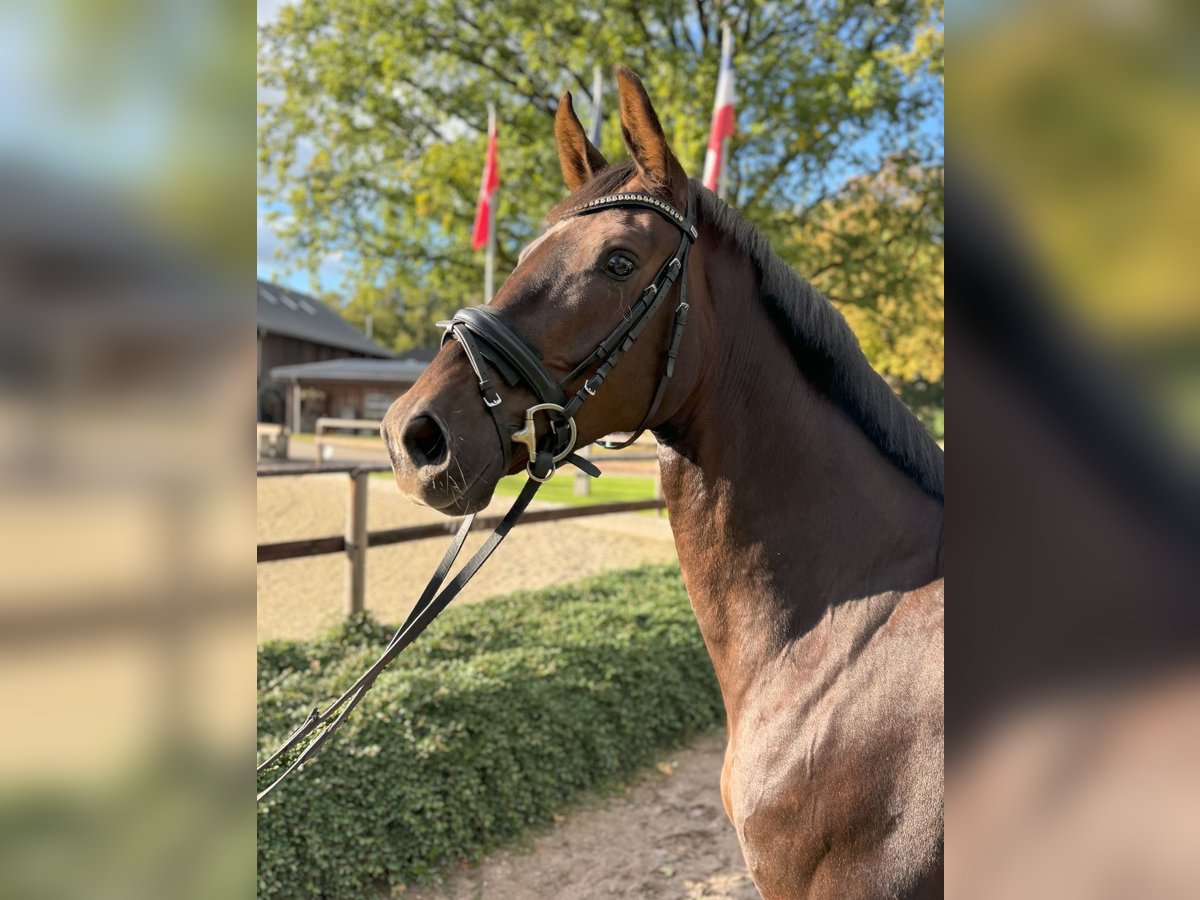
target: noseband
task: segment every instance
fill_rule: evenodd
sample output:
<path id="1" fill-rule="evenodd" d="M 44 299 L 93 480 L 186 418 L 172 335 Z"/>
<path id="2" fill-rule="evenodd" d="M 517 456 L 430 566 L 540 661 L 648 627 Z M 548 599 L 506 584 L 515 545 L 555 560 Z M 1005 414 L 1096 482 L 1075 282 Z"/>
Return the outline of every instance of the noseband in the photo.
<path id="1" fill-rule="evenodd" d="M 683 233 L 678 247 L 609 335 L 560 382 L 543 365 L 540 354 L 514 329 L 501 312 L 487 305 L 465 308 L 440 325 L 447 330 L 442 342 L 454 337 L 464 349 L 501 442 L 504 472 L 510 464 L 512 443 L 522 444 L 529 454 L 528 481 L 494 532 L 447 584 L 447 578 L 476 516 L 467 514 L 434 573 L 406 619 L 375 662 L 340 696 L 323 710 L 316 707 L 282 745 L 256 768 L 259 774 L 284 764 L 284 771 L 256 796 L 260 802 L 294 772 L 312 758 L 359 703 L 380 674 L 433 620 L 466 585 L 517 522 L 542 483 L 551 478 L 559 461 L 568 461 L 594 476 L 601 474 L 591 463 L 575 454 L 576 428 L 574 418 L 586 400 L 596 393 L 624 353 L 630 349 L 664 301 L 676 279 L 680 279 L 680 290 L 660 381 L 650 405 L 632 437 L 621 443 L 601 443 L 612 450 L 629 445 L 637 439 L 657 412 L 674 369 L 688 313 L 685 270 L 688 253 L 698 235 L 694 223 L 695 200 L 690 195 L 686 217 L 661 200 L 642 193 L 619 193 L 595 199 L 567 213 L 567 218 L 614 208 L 644 208 L 656 211 Z M 487 374 L 493 369 L 508 386 L 525 385 L 540 401 L 526 409 L 523 426 L 514 430 L 504 425 L 497 411 L 504 400 Z M 540 446 L 535 424 L 537 413 L 546 413 L 550 420 L 547 446 Z M 580 387 L 568 397 L 572 385 L 591 371 Z"/>
<path id="2" fill-rule="evenodd" d="M 463 308 L 451 320 L 437 323 L 445 329 L 442 344 L 453 338 L 461 344 L 477 380 L 482 402 L 489 413 L 500 440 L 504 471 L 508 470 L 513 442 L 527 448 L 527 471 L 530 478 L 542 483 L 552 476 L 558 463 L 566 460 L 594 474 L 599 474 L 590 463 L 573 453 L 577 432 L 574 418 L 587 399 L 594 396 L 624 353 L 630 349 L 664 302 L 675 280 L 680 280 L 679 298 L 665 352 L 663 371 L 651 403 L 631 437 L 621 443 L 599 442 L 608 449 L 619 449 L 632 443 L 641 435 L 658 410 L 672 376 L 688 315 L 685 272 L 688 254 L 698 235 L 694 223 L 695 199 L 690 193 L 686 217 L 655 196 L 641 193 L 618 193 L 594 199 L 566 213 L 563 219 L 618 208 L 645 208 L 657 213 L 681 230 L 680 244 L 610 334 L 560 382 L 545 366 L 540 353 L 517 332 L 502 312 L 488 305 Z M 525 411 L 523 427 L 505 426 L 498 409 L 504 402 L 488 372 L 493 370 L 509 386 L 525 385 L 539 401 Z M 549 443 L 540 447 L 536 423 L 537 413 L 546 413 L 550 423 Z M 573 385 L 590 372 L 590 376 L 568 397 Z"/>

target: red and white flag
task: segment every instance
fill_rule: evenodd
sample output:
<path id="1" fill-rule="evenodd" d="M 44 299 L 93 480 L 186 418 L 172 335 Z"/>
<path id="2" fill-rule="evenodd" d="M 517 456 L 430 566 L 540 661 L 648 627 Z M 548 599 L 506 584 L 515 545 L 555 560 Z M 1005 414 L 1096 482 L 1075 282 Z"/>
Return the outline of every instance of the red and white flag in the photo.
<path id="1" fill-rule="evenodd" d="M 722 155 L 727 151 L 727 140 L 735 134 L 735 93 L 732 60 L 733 43 L 731 29 L 727 24 L 722 24 L 722 52 L 710 136 L 706 153 L 703 183 L 709 189 L 719 193 L 724 186 L 720 184 L 725 160 Z"/>
<path id="2" fill-rule="evenodd" d="M 489 134 L 476 214 L 473 230 L 472 248 L 476 250 L 483 248 L 488 244 L 491 229 L 494 223 L 493 207 L 500 182 L 498 167 L 498 149 L 497 142 L 498 132 L 493 109 L 489 109 Z"/>

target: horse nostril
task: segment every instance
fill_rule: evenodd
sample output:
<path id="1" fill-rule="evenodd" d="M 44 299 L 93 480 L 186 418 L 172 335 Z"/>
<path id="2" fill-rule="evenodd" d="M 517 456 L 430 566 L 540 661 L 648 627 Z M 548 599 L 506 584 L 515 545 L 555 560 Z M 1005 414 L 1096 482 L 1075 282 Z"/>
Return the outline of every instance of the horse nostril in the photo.
<path id="1" fill-rule="evenodd" d="M 403 444 L 411 459 L 419 466 L 438 465 L 447 458 L 447 442 L 446 437 L 439 424 L 429 416 L 421 415 L 412 418 L 404 430 Z"/>

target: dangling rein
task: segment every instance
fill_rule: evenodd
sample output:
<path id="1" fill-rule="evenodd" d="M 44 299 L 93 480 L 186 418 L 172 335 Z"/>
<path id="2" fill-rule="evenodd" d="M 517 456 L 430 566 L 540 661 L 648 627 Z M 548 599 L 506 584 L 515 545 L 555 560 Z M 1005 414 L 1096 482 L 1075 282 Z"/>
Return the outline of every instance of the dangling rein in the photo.
<path id="1" fill-rule="evenodd" d="M 688 253 L 698 235 L 694 223 L 695 199 L 690 195 L 686 217 L 657 197 L 639 193 L 619 193 L 595 199 L 567 213 L 568 218 L 614 208 L 644 208 L 654 210 L 681 230 L 680 244 L 617 327 L 561 382 L 556 381 L 542 363 L 540 355 L 511 327 L 500 311 L 486 305 L 461 309 L 450 321 L 438 323 L 445 331 L 442 343 L 455 338 L 464 350 L 500 440 L 504 471 L 508 470 L 513 442 L 527 448 L 527 482 L 498 526 L 448 584 L 446 579 L 474 523 L 475 513 L 465 517 L 435 571 L 411 611 L 377 660 L 335 701 L 323 710 L 314 707 L 305 720 L 273 754 L 257 767 L 257 774 L 274 768 L 285 755 L 308 739 L 299 753 L 267 788 L 257 793 L 257 800 L 263 800 L 300 766 L 312 759 L 398 654 L 411 644 L 464 588 L 513 528 L 540 488 L 564 461 L 576 466 L 592 477 L 599 477 L 600 469 L 574 452 L 577 432 L 574 418 L 587 399 L 594 395 L 625 352 L 629 350 L 663 303 L 674 282 L 685 272 Z M 621 443 L 599 442 L 608 449 L 619 449 L 634 443 L 658 410 L 673 372 L 687 319 L 686 280 L 683 276 L 665 356 L 663 371 L 651 404 L 631 438 Z M 488 375 L 493 368 L 509 386 L 524 384 L 540 401 L 525 411 L 523 426 L 514 431 L 504 426 L 496 409 L 504 402 Z M 536 416 L 541 412 L 549 419 L 549 430 L 539 439 Z M 567 388 L 588 371 L 593 372 L 568 400 Z"/>

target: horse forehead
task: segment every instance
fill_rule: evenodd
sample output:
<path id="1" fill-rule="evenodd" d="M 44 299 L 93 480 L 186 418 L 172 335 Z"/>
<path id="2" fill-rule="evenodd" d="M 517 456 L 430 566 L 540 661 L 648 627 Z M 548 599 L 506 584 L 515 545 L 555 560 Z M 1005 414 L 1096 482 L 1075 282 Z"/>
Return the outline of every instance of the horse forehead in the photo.
<path id="1" fill-rule="evenodd" d="M 648 235 L 652 233 L 654 214 L 646 210 L 630 208 L 608 210 L 605 214 L 571 215 L 560 219 L 527 245 L 519 255 L 518 264 L 529 258 L 536 249 L 552 237 L 558 235 L 573 239 L 576 246 L 586 246 L 599 244 L 611 238 L 632 233 Z"/>
<path id="2" fill-rule="evenodd" d="M 518 267 L 541 245 L 555 233 L 562 230 L 569 220 L 561 220 L 551 226 L 540 235 L 534 239 L 521 250 L 518 257 Z"/>

